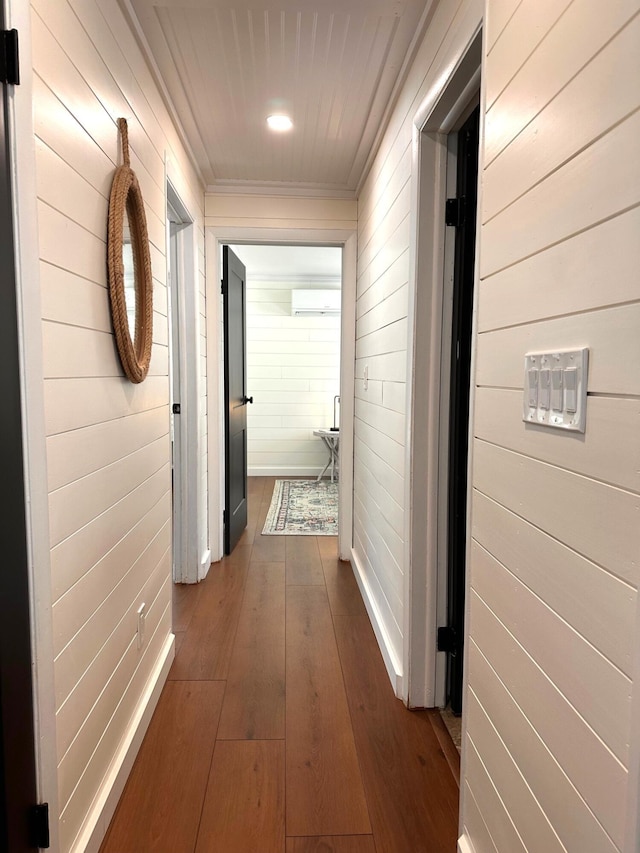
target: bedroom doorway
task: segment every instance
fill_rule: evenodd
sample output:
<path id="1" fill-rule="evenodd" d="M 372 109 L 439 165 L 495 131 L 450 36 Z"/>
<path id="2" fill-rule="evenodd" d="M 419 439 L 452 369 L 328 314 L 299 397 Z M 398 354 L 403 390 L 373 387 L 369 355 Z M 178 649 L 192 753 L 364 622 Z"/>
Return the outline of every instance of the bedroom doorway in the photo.
<path id="1" fill-rule="evenodd" d="M 341 298 L 342 247 L 233 244 L 230 248 L 246 268 L 246 395 L 254 404 L 247 407 L 247 473 L 251 479 L 264 478 L 275 501 L 293 511 L 293 506 L 307 506 L 289 529 L 289 535 L 311 533 L 316 524 L 332 524 L 337 535 L 339 460 Z M 260 534 L 272 514 L 266 519 L 260 519 Z M 308 530 L 302 530 L 302 514 L 308 521 Z M 282 522 L 287 511 L 281 511 L 277 514 Z"/>

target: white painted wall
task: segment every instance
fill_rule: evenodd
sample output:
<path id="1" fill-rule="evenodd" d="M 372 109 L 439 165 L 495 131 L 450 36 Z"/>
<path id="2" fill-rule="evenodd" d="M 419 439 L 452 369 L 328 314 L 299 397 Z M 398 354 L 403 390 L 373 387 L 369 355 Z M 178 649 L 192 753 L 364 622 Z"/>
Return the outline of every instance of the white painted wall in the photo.
<path id="1" fill-rule="evenodd" d="M 413 119 L 428 92 L 442 79 L 450 75 L 453 45 L 470 42 L 482 17 L 483 5 L 479 0 L 445 0 L 437 5 L 430 25 L 400 95 L 370 171 L 360 191 L 358 202 L 358 271 L 356 317 L 356 386 L 354 456 L 354 566 L 396 692 L 402 691 L 404 637 L 408 618 L 403 601 L 405 577 L 404 534 L 405 494 L 407 477 L 405 452 L 407 383 L 408 284 L 410 264 L 410 222 Z M 368 389 L 364 388 L 364 368 L 368 368 Z"/>
<path id="2" fill-rule="evenodd" d="M 247 392 L 254 397 L 254 404 L 248 408 L 248 470 L 250 476 L 317 476 L 327 463 L 327 451 L 319 438 L 313 435 L 313 429 L 333 426 L 333 396 L 340 394 L 340 316 L 291 316 L 292 291 L 296 289 L 340 289 L 339 282 L 324 282 L 280 280 L 261 281 L 253 278 L 248 269 L 246 322 L 247 334 Z M 243 248 L 237 247 L 241 257 Z"/>
<path id="3" fill-rule="evenodd" d="M 477 853 L 578 850 L 582 853 L 637 849 L 637 790 L 628 790 L 628 769 L 638 763 L 638 745 L 632 736 L 631 691 L 637 652 L 635 642 L 640 516 L 639 373 L 640 352 L 639 209 L 640 4 L 635 0 L 610 3 L 487 0 L 485 52 L 486 105 L 475 409 L 470 606 L 461 828 Z M 579 437 L 521 422 L 524 353 L 529 351 L 589 346 L 590 352 L 586 434 Z"/>
<path id="4" fill-rule="evenodd" d="M 116 0 L 63 0 L 54 4 L 32 0 L 32 30 L 34 73 L 34 111 L 43 324 L 44 399 L 47 440 L 57 744 L 61 851 L 82 850 L 89 839 L 98 844 L 108 816 L 101 812 L 152 692 L 164 659 L 171 655 L 170 451 L 168 431 L 167 310 L 165 279 L 165 159 L 170 165 L 172 182 L 197 224 L 198 288 L 203 294 L 203 191 Z M 115 120 L 120 116 L 128 118 L 132 160 L 145 199 L 154 281 L 154 326 L 152 363 L 147 381 L 136 387 L 123 378 L 112 335 L 106 281 L 106 221 L 110 184 L 119 155 Z M 146 641 L 141 651 L 136 644 L 136 610 L 143 601 L 147 604 Z"/>

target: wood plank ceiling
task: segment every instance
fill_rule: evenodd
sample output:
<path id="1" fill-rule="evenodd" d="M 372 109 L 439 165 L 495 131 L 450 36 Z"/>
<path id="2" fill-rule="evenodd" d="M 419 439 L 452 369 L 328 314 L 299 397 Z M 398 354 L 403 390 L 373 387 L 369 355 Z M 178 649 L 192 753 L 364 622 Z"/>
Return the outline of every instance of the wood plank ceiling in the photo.
<path id="1" fill-rule="evenodd" d="M 435 0 L 120 0 L 126 6 L 178 116 L 208 188 L 215 191 L 274 189 L 352 195 L 370 160 L 393 100 L 435 6 Z M 266 115 L 283 112 L 291 117 L 295 126 L 288 133 L 275 133 L 266 127 Z"/>

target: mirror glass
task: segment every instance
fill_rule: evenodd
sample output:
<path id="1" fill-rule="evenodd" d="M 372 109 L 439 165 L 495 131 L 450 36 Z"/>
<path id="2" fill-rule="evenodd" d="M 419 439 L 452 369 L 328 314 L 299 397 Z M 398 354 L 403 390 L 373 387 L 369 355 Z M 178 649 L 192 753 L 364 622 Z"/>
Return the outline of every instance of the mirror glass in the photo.
<path id="1" fill-rule="evenodd" d="M 128 213 L 125 206 L 125 211 L 123 219 L 123 230 L 122 257 L 124 269 L 124 291 L 129 332 L 132 343 L 135 339 L 136 313 L 135 272 L 131 231 Z"/>

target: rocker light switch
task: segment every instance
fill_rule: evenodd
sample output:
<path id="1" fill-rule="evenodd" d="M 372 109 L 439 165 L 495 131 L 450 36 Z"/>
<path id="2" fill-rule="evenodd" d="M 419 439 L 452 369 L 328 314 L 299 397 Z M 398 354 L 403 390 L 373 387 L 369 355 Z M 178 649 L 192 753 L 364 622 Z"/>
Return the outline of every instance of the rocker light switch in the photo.
<path id="1" fill-rule="evenodd" d="M 551 407 L 553 411 L 561 412 L 563 408 L 563 372 L 562 368 L 554 368 L 551 373 Z"/>
<path id="2" fill-rule="evenodd" d="M 585 433 L 587 398 L 588 362 L 589 351 L 586 347 L 574 350 L 535 352 L 525 354 L 523 401 L 523 421 L 529 424 Z"/>
<path id="3" fill-rule="evenodd" d="M 528 387 L 529 407 L 537 407 L 538 391 L 538 376 L 539 372 L 538 369 L 533 368 L 528 370 Z"/>
<path id="4" fill-rule="evenodd" d="M 544 410 L 548 410 L 550 405 L 550 375 L 551 371 L 548 369 L 542 369 L 539 373 L 539 407 Z"/>
<path id="5" fill-rule="evenodd" d="M 568 413 L 575 413 L 577 410 L 577 368 L 571 367 L 564 370 L 565 404 L 565 408 Z"/>

